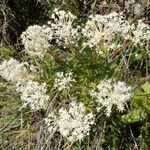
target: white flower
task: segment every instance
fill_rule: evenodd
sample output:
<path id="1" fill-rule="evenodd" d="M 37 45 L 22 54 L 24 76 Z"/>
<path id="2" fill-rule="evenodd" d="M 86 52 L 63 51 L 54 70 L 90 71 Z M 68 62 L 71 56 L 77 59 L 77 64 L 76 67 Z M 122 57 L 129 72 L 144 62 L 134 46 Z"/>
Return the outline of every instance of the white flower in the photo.
<path id="1" fill-rule="evenodd" d="M 105 80 L 107 81 L 102 81 L 97 87 L 97 91 L 91 91 L 92 95 L 91 96 L 96 98 L 96 102 L 98 103 L 97 110 L 100 110 L 103 106 L 106 110 L 106 115 L 109 117 L 111 113 L 113 105 L 115 105 L 119 111 L 123 111 L 124 110 L 124 106 L 130 98 L 131 96 L 131 87 L 126 86 L 126 84 L 125 83 L 120 81 L 116 82 L 114 82 L 111 80 Z"/>
<path id="2" fill-rule="evenodd" d="M 56 88 L 60 91 L 67 89 L 69 89 L 72 85 L 73 82 L 75 82 L 75 79 L 72 78 L 73 74 L 72 76 L 72 72 L 71 72 L 64 74 L 63 72 L 60 72 L 56 73 L 56 76 L 54 84 L 54 88 Z"/>
<path id="3" fill-rule="evenodd" d="M 22 102 L 23 102 L 23 106 L 25 106 L 29 105 L 31 108 L 31 109 L 35 111 L 41 109 L 45 109 L 47 105 L 49 97 L 50 96 L 46 95 L 46 83 L 40 84 L 31 80 L 30 79 L 31 75 L 28 72 L 25 66 L 23 66 L 27 63 L 21 63 L 18 61 L 12 58 L 8 59 L 10 60 L 5 60 L 1 63 L 0 68 L 0 75 L 6 80 L 10 82 L 15 86 L 15 90 L 20 93 Z M 33 66 L 32 67 L 33 69 Z"/>
<path id="4" fill-rule="evenodd" d="M 23 102 L 23 106 L 26 107 L 27 105 L 30 106 L 33 111 L 36 111 L 42 109 L 46 109 L 49 97 L 50 96 L 46 95 L 46 83 L 40 84 L 37 82 L 31 81 L 33 80 L 29 80 L 22 83 L 16 84 L 16 90 L 20 93 L 22 102 Z"/>
<path id="5" fill-rule="evenodd" d="M 125 40 L 129 40 L 133 42 L 133 46 L 134 45 L 140 44 L 138 45 L 143 46 L 144 44 L 148 45 L 149 44 L 150 36 L 150 28 L 148 24 L 143 23 L 143 22 L 142 20 L 138 20 L 137 24 L 131 24 L 130 29 L 128 33 L 126 32 L 125 36 L 123 33 L 122 35 Z"/>
<path id="6" fill-rule="evenodd" d="M 141 15 L 144 10 L 141 4 L 137 3 L 136 5 L 135 3 L 134 10 L 134 14 L 139 15 Z"/>
<path id="7" fill-rule="evenodd" d="M 57 116 L 55 111 L 52 111 L 48 116 L 48 117 L 44 119 L 46 124 L 48 128 L 49 133 L 54 134 L 58 129 L 57 120 Z"/>
<path id="8" fill-rule="evenodd" d="M 48 130 L 52 132 L 49 133 L 59 131 L 63 137 L 67 138 L 68 141 L 74 142 L 78 140 L 82 140 L 87 134 L 88 136 L 91 127 L 94 123 L 94 117 L 92 113 L 90 113 L 86 114 L 85 108 L 83 104 L 84 103 L 81 103 L 77 104 L 76 102 L 72 102 L 69 106 L 69 108 L 63 108 L 59 109 L 58 114 L 53 112 L 47 117 L 45 121 L 48 127 Z"/>
<path id="9" fill-rule="evenodd" d="M 73 27 L 74 20 L 77 18 L 70 12 L 67 12 L 63 10 L 54 9 L 53 13 L 51 17 L 53 20 L 54 21 L 50 21 L 49 20 L 48 25 L 49 23 L 54 32 L 54 38 L 55 38 L 57 43 L 60 45 L 64 42 L 65 45 L 74 44 L 76 40 L 78 33 L 78 27 L 76 28 Z"/>
<path id="10" fill-rule="evenodd" d="M 134 43 L 135 44 L 139 43 L 141 46 L 143 45 L 146 40 L 148 42 L 150 39 L 150 29 L 149 25 L 142 22 L 142 20 L 139 20 L 137 26 L 134 26 L 132 33 L 133 33 L 133 37 L 131 37 L 131 39 Z"/>
<path id="11" fill-rule="evenodd" d="M 104 44 L 104 46 L 107 45 L 107 47 L 105 48 L 112 49 L 108 47 L 109 44 L 111 46 L 110 42 L 111 43 L 113 43 L 113 41 L 116 37 L 117 34 L 124 36 L 127 34 L 130 28 L 129 22 L 124 20 L 123 21 L 123 17 L 122 13 L 119 14 L 115 12 L 113 12 L 107 15 L 91 15 L 85 26 L 82 30 L 82 34 L 86 37 L 87 41 L 87 43 L 84 43 L 90 46 L 88 47 L 95 47 L 100 51 L 97 53 L 102 54 L 104 53 L 100 50 L 100 46 L 101 47 L 99 44 L 101 43 L 101 40 Z M 117 45 L 116 47 L 118 47 Z"/>
<path id="12" fill-rule="evenodd" d="M 0 74 L 5 80 L 15 84 L 15 83 L 20 82 L 24 79 L 27 78 L 28 74 L 28 72 L 24 65 L 24 63 L 21 63 L 15 59 L 11 58 L 8 60 L 4 60 L 0 65 Z"/>
<path id="13" fill-rule="evenodd" d="M 132 23 L 124 18 L 123 15 L 123 13 L 119 13 L 113 12 L 107 15 L 91 15 L 84 28 L 82 29 L 82 33 L 86 39 L 87 40 L 84 44 L 84 45 L 88 45 L 91 48 L 95 47 L 94 48 L 98 54 L 102 54 L 105 52 L 102 50 L 102 46 L 108 50 L 108 51 L 115 48 L 119 48 L 122 44 L 121 42 L 128 40 L 132 41 L 134 45 L 139 44 L 142 46 L 146 43 L 147 44 L 150 38 L 150 28 L 148 24 L 143 23 L 142 19 L 141 21 L 140 19 L 136 25 L 136 23 Z M 120 42 L 117 45 L 115 41 L 116 39 L 118 42 L 117 38 L 121 38 Z"/>
<path id="14" fill-rule="evenodd" d="M 34 26 L 29 26 L 26 31 L 24 31 L 21 35 L 22 44 L 23 44 L 25 48 L 25 52 L 29 54 L 31 56 L 38 56 L 39 58 L 43 58 L 45 54 L 45 53 L 48 49 L 50 46 L 49 42 L 52 40 L 53 33 L 51 29 L 49 27 L 45 26 L 33 25 Z"/>
<path id="15" fill-rule="evenodd" d="M 143 6 L 141 6 L 143 5 L 137 2 L 139 1 L 131 0 L 126 0 L 125 3 L 125 9 L 129 12 L 127 13 L 131 13 L 133 11 L 135 15 L 139 15 L 143 14 L 144 10 Z"/>
<path id="16" fill-rule="evenodd" d="M 135 0 L 126 0 L 125 3 L 125 7 L 126 9 L 130 9 L 131 6 L 135 4 Z"/>

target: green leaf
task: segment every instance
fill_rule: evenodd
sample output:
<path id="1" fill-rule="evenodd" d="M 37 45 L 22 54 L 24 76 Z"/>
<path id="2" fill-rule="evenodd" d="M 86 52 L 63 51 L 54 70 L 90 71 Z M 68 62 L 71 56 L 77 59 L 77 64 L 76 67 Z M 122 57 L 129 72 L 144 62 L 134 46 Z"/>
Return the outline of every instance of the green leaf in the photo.
<path id="1" fill-rule="evenodd" d="M 132 123 L 142 120 L 140 119 L 144 119 L 146 116 L 146 114 L 143 110 L 139 109 L 138 110 L 134 110 L 125 115 L 124 114 L 121 118 L 121 121 L 125 123 Z"/>

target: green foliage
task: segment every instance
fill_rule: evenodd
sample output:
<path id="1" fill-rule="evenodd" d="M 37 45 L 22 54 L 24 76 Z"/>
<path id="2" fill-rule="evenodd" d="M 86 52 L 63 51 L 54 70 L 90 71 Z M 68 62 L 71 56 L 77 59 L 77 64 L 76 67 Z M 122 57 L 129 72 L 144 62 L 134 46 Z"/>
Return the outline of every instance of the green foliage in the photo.
<path id="1" fill-rule="evenodd" d="M 2 46 L 1 48 L 0 46 L 0 59 L 4 59 L 9 58 L 9 57 L 14 55 L 15 51 L 14 48 Z"/>
<path id="2" fill-rule="evenodd" d="M 147 117 L 145 116 L 148 115 L 144 112 L 142 111 L 144 110 L 137 109 L 139 110 L 135 110 L 131 111 L 127 114 L 122 116 L 121 119 L 124 123 L 129 123 L 127 124 L 132 123 L 133 123 L 141 120 Z"/>
<path id="3" fill-rule="evenodd" d="M 139 121 L 141 121 L 147 118 L 150 112 L 150 101 L 149 103 L 150 99 L 150 83 L 147 82 L 142 85 L 141 86 L 141 90 L 137 90 L 134 95 L 132 99 L 131 107 L 132 109 L 129 113 L 122 116 L 121 119 L 123 122 L 127 124 L 132 123 Z"/>
<path id="4" fill-rule="evenodd" d="M 147 82 L 142 85 L 141 86 L 141 87 L 145 94 L 150 94 L 150 83 L 148 82 Z"/>

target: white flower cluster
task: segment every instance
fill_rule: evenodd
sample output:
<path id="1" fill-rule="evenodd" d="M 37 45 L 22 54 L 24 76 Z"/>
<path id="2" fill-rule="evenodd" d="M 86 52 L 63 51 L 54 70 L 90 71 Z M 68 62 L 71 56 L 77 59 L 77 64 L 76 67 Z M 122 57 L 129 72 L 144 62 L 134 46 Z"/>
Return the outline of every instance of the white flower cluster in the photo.
<path id="1" fill-rule="evenodd" d="M 68 141 L 74 142 L 78 140 L 82 140 L 87 134 L 88 136 L 91 127 L 94 123 L 94 115 L 91 113 L 86 114 L 85 108 L 83 104 L 81 103 L 77 104 L 76 102 L 72 102 L 69 106 L 69 108 L 68 109 L 64 108 L 59 109 L 58 114 L 56 112 L 52 112 L 45 120 L 46 123 L 48 127 L 50 133 L 55 133 L 53 132 L 59 131 L 63 137 L 67 138 Z"/>
<path id="2" fill-rule="evenodd" d="M 48 26 L 44 26 L 34 25 L 33 26 L 29 26 L 26 31 L 24 31 L 21 35 L 22 44 L 23 44 L 25 48 L 25 52 L 29 54 L 31 56 L 36 56 L 40 58 L 43 58 L 45 54 L 45 53 L 48 49 L 50 46 L 49 42 L 52 40 L 53 32 Z"/>
<path id="3" fill-rule="evenodd" d="M 54 84 L 54 88 L 58 89 L 60 91 L 69 89 L 72 85 L 73 82 L 75 82 L 75 79 L 72 78 L 73 75 L 72 72 L 71 72 L 64 74 L 64 72 L 60 72 L 56 73 L 56 76 Z"/>
<path id="4" fill-rule="evenodd" d="M 49 97 L 49 96 L 46 95 L 46 84 L 44 83 L 40 85 L 38 82 L 33 82 L 35 81 L 30 80 L 30 75 L 28 72 L 26 66 L 25 68 L 25 63 L 21 63 L 18 61 L 12 58 L 8 59 L 10 60 L 5 60 L 1 63 L 0 68 L 0 74 L 5 80 L 10 82 L 15 86 L 16 90 L 16 91 L 20 93 L 23 104 L 25 106 L 29 105 L 33 111 L 37 110 L 46 108 L 46 105 L 48 101 Z"/>
<path id="5" fill-rule="evenodd" d="M 59 45 L 61 45 L 63 42 L 64 47 L 66 45 L 73 44 L 75 43 L 78 33 L 78 27 L 75 28 L 73 27 L 74 23 L 73 25 L 75 18 L 76 20 L 76 16 L 74 16 L 71 12 L 67 12 L 63 10 L 58 10 L 56 7 L 56 10 L 55 8 L 51 17 L 53 20 L 48 22 L 48 23 L 51 27 L 54 32 L 54 38 L 58 44 Z"/>
<path id="6" fill-rule="evenodd" d="M 115 13 L 117 12 L 113 12 L 107 15 L 91 15 L 85 26 L 82 30 L 82 34 L 87 38 L 87 46 L 88 44 L 90 48 L 91 47 L 98 46 L 102 40 L 103 42 L 104 40 L 105 45 L 112 43 L 114 44 L 113 41 L 117 33 L 121 33 L 121 32 L 125 34 L 128 30 L 129 23 L 127 21 L 123 20 L 123 17 L 121 13 L 119 14 Z M 125 27 L 127 28 L 124 28 Z"/>
<path id="7" fill-rule="evenodd" d="M 144 8 L 142 5 L 142 4 L 144 1 L 142 3 L 142 0 L 140 4 L 138 1 L 132 0 L 126 0 L 125 3 L 125 8 L 128 12 L 129 13 L 133 12 L 135 15 L 139 15 L 143 14 Z"/>
<path id="8" fill-rule="evenodd" d="M 28 74 L 28 72 L 24 65 L 24 63 L 21 63 L 15 59 L 11 58 L 8 60 L 4 60 L 0 65 L 0 76 L 3 76 L 1 77 L 5 79 L 5 80 L 10 82 L 13 83 L 21 82 L 23 79 L 27 78 Z"/>
<path id="9" fill-rule="evenodd" d="M 135 1 L 136 0 L 126 0 L 125 3 L 125 7 L 128 8 L 132 5 L 134 5 Z"/>
<path id="10" fill-rule="evenodd" d="M 46 109 L 47 104 L 49 97 L 50 96 L 46 95 L 46 83 L 39 84 L 38 82 L 35 82 L 31 80 L 27 80 L 26 82 L 20 85 L 18 85 L 16 90 L 21 93 L 21 99 L 23 103 L 23 105 L 25 108 L 28 104 L 34 112 L 35 111 L 42 109 Z"/>
<path id="11" fill-rule="evenodd" d="M 115 105 L 119 111 L 123 111 L 124 110 L 124 106 L 130 98 L 131 96 L 131 87 L 126 86 L 126 84 L 125 83 L 120 81 L 116 82 L 114 82 L 111 80 L 105 80 L 107 81 L 102 81 L 101 83 L 97 85 L 97 91 L 91 91 L 91 93 L 90 93 L 92 97 L 96 98 L 96 100 L 98 104 L 97 109 L 98 111 L 102 108 L 104 107 L 106 110 L 106 115 L 109 117 L 111 113 L 113 105 Z"/>
<path id="12" fill-rule="evenodd" d="M 88 45 L 90 48 L 94 48 L 98 54 L 104 54 L 108 52 L 113 49 L 120 48 L 125 41 L 131 40 L 134 45 L 139 44 L 142 46 L 147 42 L 144 41 L 149 41 L 150 37 L 150 29 L 148 25 L 139 20 L 137 24 L 135 23 L 131 23 L 123 17 L 123 12 L 121 13 L 112 12 L 112 13 L 105 15 L 101 15 L 97 14 L 95 15 L 91 15 L 82 30 L 79 29 L 82 28 L 75 24 L 75 19 L 78 18 L 71 13 L 63 10 L 59 10 L 55 8 L 52 14 L 51 19 L 48 23 L 48 26 L 44 26 L 34 25 L 29 27 L 26 31 L 22 33 L 21 38 L 26 52 L 31 56 L 38 56 L 39 58 L 43 58 L 46 52 L 50 47 L 52 40 L 56 42 L 59 46 L 63 46 L 64 48 L 68 46 L 76 45 L 79 38 L 82 34 L 85 42 L 83 45 L 84 46 Z"/>
<path id="13" fill-rule="evenodd" d="M 145 41 L 149 41 L 150 35 L 150 29 L 149 25 L 146 24 L 139 20 L 137 26 L 136 24 L 132 24 L 128 21 L 124 19 L 123 14 L 124 13 L 119 13 L 113 12 L 107 15 L 91 15 L 85 26 L 82 30 L 82 34 L 86 37 L 87 41 L 85 44 L 85 45 L 89 45 L 90 48 L 95 47 L 99 50 L 98 52 L 99 54 L 103 54 L 103 51 L 101 51 L 101 44 L 103 44 L 103 46 L 109 50 L 110 49 L 117 48 L 121 46 L 121 43 L 116 43 L 114 42 L 116 38 L 120 38 L 123 40 L 131 40 L 134 44 L 138 44 L 138 42 L 141 46 Z"/>
<path id="14" fill-rule="evenodd" d="M 134 28 L 132 32 L 133 33 L 133 37 L 131 37 L 131 39 L 135 45 L 138 44 L 142 46 L 143 46 L 145 40 L 146 41 L 149 43 L 150 39 L 150 28 L 148 24 L 143 23 L 143 21 L 141 20 L 139 20 L 137 26 L 134 26 Z"/>
<path id="15" fill-rule="evenodd" d="M 71 44 L 75 44 L 76 39 L 77 39 L 79 27 L 78 26 L 74 28 L 74 21 L 76 18 L 71 12 L 67 12 L 62 10 L 54 9 L 53 13 L 51 17 L 52 20 L 47 23 L 51 26 L 49 27 L 44 25 L 42 26 L 37 25 L 29 26 L 26 31 L 24 31 L 21 35 L 22 44 L 23 44 L 25 48 L 25 52 L 29 54 L 31 57 L 36 56 L 40 58 L 43 58 L 46 52 L 50 47 L 50 43 L 52 39 L 55 39 L 57 44 L 60 45 L 64 44 L 62 45 L 65 47 Z"/>

